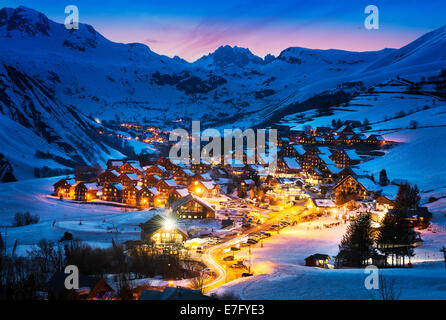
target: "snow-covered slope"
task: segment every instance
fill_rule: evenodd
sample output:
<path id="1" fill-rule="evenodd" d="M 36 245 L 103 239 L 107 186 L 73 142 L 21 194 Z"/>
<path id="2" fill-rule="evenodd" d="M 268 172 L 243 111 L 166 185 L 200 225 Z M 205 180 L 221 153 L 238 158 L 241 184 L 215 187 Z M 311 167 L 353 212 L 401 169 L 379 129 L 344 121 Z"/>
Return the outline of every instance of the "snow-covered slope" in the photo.
<path id="1" fill-rule="evenodd" d="M 323 92 L 335 93 L 341 90 L 355 91 L 399 76 L 409 78 L 434 75 L 445 65 L 444 28 L 437 30 L 398 50 L 387 49 L 376 52 L 350 52 L 338 50 L 315 50 L 300 48 L 288 48 L 277 57 L 268 56 L 263 59 L 252 54 L 248 49 L 224 46 L 193 63 L 188 63 L 179 57 L 171 58 L 157 54 L 142 44 L 125 44 L 111 42 L 98 33 L 92 26 L 81 24 L 79 30 L 67 30 L 64 25 L 50 20 L 43 14 L 25 7 L 0 9 L 0 113 L 29 130 L 49 144 L 53 154 L 79 162 L 101 162 L 110 150 L 90 134 L 96 125 L 91 119 L 123 121 L 157 125 L 166 129 L 177 127 L 180 119 L 187 124 L 192 120 L 202 120 L 202 126 L 246 128 L 275 121 L 276 117 L 299 111 L 300 103 Z M 20 140 L 17 138 L 17 150 L 4 153 L 14 166 L 18 164 L 17 154 L 28 156 L 30 151 L 25 148 L 20 152 Z M 84 151 L 82 145 L 93 146 Z"/>

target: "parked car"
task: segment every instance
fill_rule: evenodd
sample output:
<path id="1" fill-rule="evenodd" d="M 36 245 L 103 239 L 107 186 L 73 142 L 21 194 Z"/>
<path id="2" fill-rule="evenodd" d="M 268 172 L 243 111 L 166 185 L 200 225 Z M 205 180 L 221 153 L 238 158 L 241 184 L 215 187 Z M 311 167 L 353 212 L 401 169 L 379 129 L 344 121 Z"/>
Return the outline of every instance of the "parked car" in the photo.
<path id="1" fill-rule="evenodd" d="M 234 251 L 238 251 L 241 249 L 238 247 L 233 246 L 232 248 L 231 246 L 231 250 Z"/>
<path id="2" fill-rule="evenodd" d="M 256 244 L 259 242 L 257 240 L 253 238 L 249 238 L 246 242 L 249 244 Z"/>
<path id="3" fill-rule="evenodd" d="M 241 277 L 249 277 L 254 275 L 252 273 L 244 272 L 241 274 Z"/>
<path id="4" fill-rule="evenodd" d="M 232 255 L 228 255 L 230 256 L 225 256 L 223 259 L 223 261 L 233 261 L 234 260 L 234 256 Z"/>
<path id="5" fill-rule="evenodd" d="M 236 264 L 232 264 L 231 263 L 230 268 L 245 268 L 245 267 L 244 265 L 239 263 L 234 263 Z"/>

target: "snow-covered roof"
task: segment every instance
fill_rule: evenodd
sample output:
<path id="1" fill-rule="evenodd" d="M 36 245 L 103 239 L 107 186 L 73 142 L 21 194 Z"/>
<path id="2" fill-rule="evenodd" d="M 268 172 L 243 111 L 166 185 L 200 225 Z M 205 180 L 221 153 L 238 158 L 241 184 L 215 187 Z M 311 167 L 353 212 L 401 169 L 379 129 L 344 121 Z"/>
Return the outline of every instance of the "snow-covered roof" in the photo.
<path id="1" fill-rule="evenodd" d="M 93 183 L 84 183 L 84 184 L 87 189 L 91 189 L 91 190 L 99 188 L 98 187 L 96 182 L 91 182 Z"/>
<path id="2" fill-rule="evenodd" d="M 167 180 L 162 180 L 166 182 L 168 186 L 173 187 L 178 187 L 178 185 L 175 181 L 174 179 L 165 179 Z"/>
<path id="3" fill-rule="evenodd" d="M 361 177 L 356 179 L 366 190 L 375 192 L 381 190 L 380 186 L 374 183 L 370 178 L 365 177 Z"/>
<path id="4" fill-rule="evenodd" d="M 176 189 L 176 190 L 181 197 L 185 197 L 185 196 L 189 195 L 189 192 L 187 188 L 182 188 L 180 189 Z"/>
<path id="5" fill-rule="evenodd" d="M 344 149 L 344 151 L 351 160 L 361 160 L 361 159 L 358 154 L 357 154 L 355 150 L 351 149 Z"/>
<path id="6" fill-rule="evenodd" d="M 120 183 L 113 183 L 113 185 L 117 190 L 121 191 L 125 189 L 123 185 Z"/>
<path id="7" fill-rule="evenodd" d="M 125 175 L 130 179 L 134 181 L 140 180 L 139 179 L 139 178 L 137 174 L 135 173 L 125 173 L 127 174 L 123 174 Z"/>
<path id="8" fill-rule="evenodd" d="M 207 190 L 211 190 L 215 188 L 216 185 L 214 181 L 201 181 L 201 182 Z"/>
<path id="9" fill-rule="evenodd" d="M 301 168 L 300 164 L 297 162 L 296 158 L 288 157 L 284 157 L 283 160 L 289 169 L 298 170 L 302 169 Z"/>
<path id="10" fill-rule="evenodd" d="M 158 190 L 154 187 L 150 187 L 152 188 L 147 188 L 152 194 L 156 196 L 156 195 L 160 195 L 159 194 Z"/>
<path id="11" fill-rule="evenodd" d="M 327 166 L 331 165 L 332 166 L 336 166 L 336 164 L 331 158 L 330 159 L 328 154 L 318 154 L 318 156 Z"/>
<path id="12" fill-rule="evenodd" d="M 335 208 L 336 206 L 332 200 L 330 199 L 312 199 L 314 203 L 317 207 L 330 208 Z"/>
<path id="13" fill-rule="evenodd" d="M 306 151 L 302 145 L 298 144 L 299 145 L 293 145 L 294 150 L 300 155 L 303 155 Z"/>

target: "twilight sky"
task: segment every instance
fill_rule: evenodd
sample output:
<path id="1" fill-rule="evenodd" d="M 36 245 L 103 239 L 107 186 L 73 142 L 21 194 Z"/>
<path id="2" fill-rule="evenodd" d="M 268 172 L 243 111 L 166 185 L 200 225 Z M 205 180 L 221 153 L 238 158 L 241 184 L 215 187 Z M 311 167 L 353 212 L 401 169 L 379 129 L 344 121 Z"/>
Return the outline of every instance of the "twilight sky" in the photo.
<path id="1" fill-rule="evenodd" d="M 58 0 L 0 0 L 0 7 L 16 7 L 20 5 L 27 6 L 42 12 L 57 22 L 63 22 L 65 18 L 64 7 L 71 4 L 78 6 L 80 14 L 80 22 L 93 25 L 99 32 L 112 41 L 128 43 L 133 42 L 145 43 L 155 52 L 172 57 L 177 55 L 191 62 L 225 44 L 249 48 L 255 54 L 262 57 L 269 53 L 277 55 L 284 49 L 293 46 L 324 49 L 332 48 L 358 51 L 377 50 L 388 47 L 399 48 L 423 34 L 446 24 L 446 0 L 273 0 L 226 0 L 222 1 L 216 0 L 135 0 L 129 1 L 105 0 L 72 0 L 65 2 Z M 366 30 L 364 26 L 365 15 L 364 10 L 369 3 L 379 7 L 380 23 L 380 30 Z"/>

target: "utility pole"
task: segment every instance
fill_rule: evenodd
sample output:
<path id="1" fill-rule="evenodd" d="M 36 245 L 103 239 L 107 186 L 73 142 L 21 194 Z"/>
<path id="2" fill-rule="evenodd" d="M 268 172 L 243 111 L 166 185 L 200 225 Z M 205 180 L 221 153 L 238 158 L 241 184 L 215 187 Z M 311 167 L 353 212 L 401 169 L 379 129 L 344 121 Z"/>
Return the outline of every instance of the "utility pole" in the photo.
<path id="1" fill-rule="evenodd" d="M 443 252 L 444 257 L 445 267 L 446 269 L 446 248 L 444 245 L 440 251 Z"/>
<path id="2" fill-rule="evenodd" d="M 248 273 L 251 273 L 251 245 L 249 245 L 249 262 Z"/>

